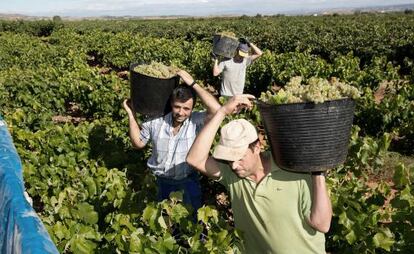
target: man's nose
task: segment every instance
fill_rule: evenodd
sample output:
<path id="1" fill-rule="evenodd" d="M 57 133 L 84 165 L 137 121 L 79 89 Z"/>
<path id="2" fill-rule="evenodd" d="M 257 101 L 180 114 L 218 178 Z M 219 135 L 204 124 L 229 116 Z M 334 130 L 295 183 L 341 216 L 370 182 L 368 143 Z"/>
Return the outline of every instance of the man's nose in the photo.
<path id="1" fill-rule="evenodd" d="M 183 109 L 179 109 L 178 112 L 179 115 L 183 115 Z"/>

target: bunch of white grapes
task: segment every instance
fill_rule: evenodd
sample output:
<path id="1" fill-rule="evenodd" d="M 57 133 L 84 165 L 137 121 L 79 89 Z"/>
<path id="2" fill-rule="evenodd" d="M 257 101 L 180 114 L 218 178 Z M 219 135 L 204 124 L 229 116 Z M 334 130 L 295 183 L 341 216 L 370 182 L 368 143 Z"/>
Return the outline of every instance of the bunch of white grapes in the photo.
<path id="1" fill-rule="evenodd" d="M 173 77 L 176 76 L 179 69 L 178 67 L 171 65 L 173 66 L 167 66 L 163 64 L 158 62 L 153 61 L 149 64 L 145 64 L 139 65 L 134 68 L 134 71 L 145 75 L 157 78 L 168 79 Z"/>
<path id="2" fill-rule="evenodd" d="M 223 31 L 219 33 L 216 34 L 219 35 L 221 37 L 228 37 L 234 39 L 238 40 L 237 39 L 237 38 L 235 34 L 235 33 L 227 31 Z"/>
<path id="3" fill-rule="evenodd" d="M 352 86 L 339 81 L 340 80 L 334 77 L 329 80 L 315 77 L 310 78 L 307 83 L 303 83 L 303 78 L 300 76 L 296 76 L 291 78 L 289 82 L 282 88 L 274 93 L 270 91 L 262 92 L 260 99 L 262 101 L 271 104 L 283 104 L 307 102 L 322 103 L 325 101 L 347 98 L 356 99 L 360 97 L 360 93 L 358 89 Z"/>

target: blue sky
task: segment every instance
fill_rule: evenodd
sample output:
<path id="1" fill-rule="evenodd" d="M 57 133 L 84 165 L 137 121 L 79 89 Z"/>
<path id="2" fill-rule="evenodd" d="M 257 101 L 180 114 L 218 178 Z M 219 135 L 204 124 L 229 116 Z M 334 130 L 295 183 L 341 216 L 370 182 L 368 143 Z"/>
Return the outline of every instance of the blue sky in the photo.
<path id="1" fill-rule="evenodd" d="M 166 15 L 187 15 L 200 16 L 230 14 L 239 14 L 254 15 L 258 13 L 265 14 L 274 14 L 317 10 L 331 8 L 358 7 L 404 4 L 414 4 L 414 0 L 362 0 L 358 1 L 350 0 L 253 0 L 64 0 L 63 0 L 0 0 L 0 13 L 7 14 L 19 14 L 43 16 L 52 16 L 56 15 L 67 16 L 97 16 L 106 15 L 119 16 L 126 15 L 143 16 Z"/>

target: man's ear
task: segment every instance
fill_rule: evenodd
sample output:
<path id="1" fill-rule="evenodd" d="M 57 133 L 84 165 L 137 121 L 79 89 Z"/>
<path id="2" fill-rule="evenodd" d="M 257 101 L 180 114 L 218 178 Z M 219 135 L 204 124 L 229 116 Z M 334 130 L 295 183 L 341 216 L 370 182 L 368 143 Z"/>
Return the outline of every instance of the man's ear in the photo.
<path id="1" fill-rule="evenodd" d="M 260 154 L 261 150 L 261 144 L 260 140 L 256 142 L 254 146 L 254 153 Z"/>

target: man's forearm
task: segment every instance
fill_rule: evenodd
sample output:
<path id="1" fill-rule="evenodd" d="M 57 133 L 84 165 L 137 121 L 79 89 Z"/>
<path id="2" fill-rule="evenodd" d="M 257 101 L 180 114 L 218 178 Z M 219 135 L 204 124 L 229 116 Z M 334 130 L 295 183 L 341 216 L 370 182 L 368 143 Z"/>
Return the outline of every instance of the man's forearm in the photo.
<path id="1" fill-rule="evenodd" d="M 207 108 L 207 109 L 210 113 L 212 112 L 216 112 L 220 106 L 220 105 L 213 95 L 211 94 L 202 87 L 196 83 L 194 78 L 187 72 L 183 70 L 181 70 L 177 73 L 188 86 L 192 87 L 200 98 L 203 103 Z"/>
<path id="2" fill-rule="evenodd" d="M 213 116 L 207 124 L 205 125 L 197 136 L 187 156 L 187 162 L 201 171 L 205 171 L 205 164 L 208 158 L 209 152 L 214 140 L 214 138 L 222 122 L 226 116 L 225 112 L 223 110 L 219 109 Z"/>
<path id="3" fill-rule="evenodd" d="M 254 54 L 258 55 L 262 55 L 263 51 L 262 53 L 262 49 L 261 51 L 257 46 L 252 43 L 250 43 L 250 45 L 254 52 Z"/>
<path id="4" fill-rule="evenodd" d="M 132 145 L 134 148 L 141 149 L 145 146 L 141 140 L 140 137 L 140 129 L 138 124 L 133 115 L 128 114 L 129 126 L 129 134 Z"/>
<path id="5" fill-rule="evenodd" d="M 332 208 L 325 181 L 325 177 L 322 175 L 313 175 L 312 178 L 313 185 L 312 202 L 311 212 L 309 220 L 310 225 L 319 231 L 325 233 L 329 231 L 332 215 Z"/>
<path id="6" fill-rule="evenodd" d="M 193 88 L 196 92 L 200 98 L 203 104 L 206 106 L 208 114 L 211 115 L 215 113 L 220 107 L 221 106 L 217 100 L 212 94 L 207 91 L 202 87 L 196 83 L 197 84 L 194 84 Z"/>
<path id="7" fill-rule="evenodd" d="M 218 76 L 220 74 L 220 70 L 218 64 L 218 60 L 216 59 L 214 60 L 213 71 L 213 76 Z"/>
<path id="8" fill-rule="evenodd" d="M 251 48 L 252 48 L 254 53 L 251 56 L 252 61 L 254 61 L 262 55 L 263 53 L 257 46 L 252 43 L 250 43 Z"/>

